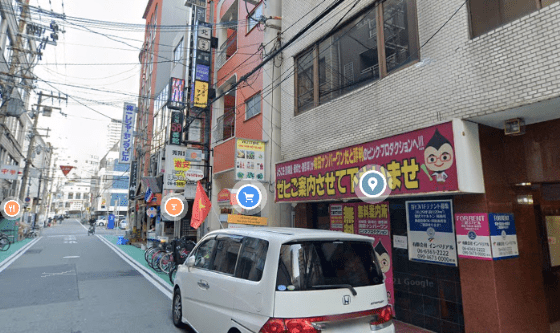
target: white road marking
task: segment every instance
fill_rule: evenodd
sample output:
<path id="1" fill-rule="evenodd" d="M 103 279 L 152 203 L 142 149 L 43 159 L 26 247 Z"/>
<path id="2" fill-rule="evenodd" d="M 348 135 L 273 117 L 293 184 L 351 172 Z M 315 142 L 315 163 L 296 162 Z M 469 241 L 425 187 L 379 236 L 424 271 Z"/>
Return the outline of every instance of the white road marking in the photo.
<path id="1" fill-rule="evenodd" d="M 44 274 L 40 277 L 60 276 L 63 275 L 76 275 L 75 272 L 76 271 L 71 270 L 69 271 L 68 271 L 57 273 L 41 273 Z M 70 273 L 75 273 L 73 274 L 68 274 Z"/>
<path id="2" fill-rule="evenodd" d="M 43 237 L 41 236 L 33 240 L 24 246 L 0 263 L 0 273 L 4 270 L 9 266 L 31 247 L 36 243 Z"/>
<path id="3" fill-rule="evenodd" d="M 79 258 L 81 256 L 67 256 L 63 257 L 63 259 L 75 258 Z"/>
<path id="4" fill-rule="evenodd" d="M 171 286 L 167 283 L 161 278 L 152 272 L 147 270 L 133 259 L 127 254 L 111 243 L 102 236 L 96 235 L 100 240 L 106 244 L 126 262 L 130 265 L 146 278 L 150 282 L 166 296 L 170 299 L 172 299 L 172 291 Z"/>

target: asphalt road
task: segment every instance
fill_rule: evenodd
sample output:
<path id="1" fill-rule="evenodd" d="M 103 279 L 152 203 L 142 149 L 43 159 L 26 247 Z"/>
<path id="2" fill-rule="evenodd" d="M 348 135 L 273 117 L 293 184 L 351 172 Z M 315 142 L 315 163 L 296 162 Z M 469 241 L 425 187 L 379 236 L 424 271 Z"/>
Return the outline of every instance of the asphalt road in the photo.
<path id="1" fill-rule="evenodd" d="M 16 333 L 21 332 L 70 332 L 74 333 L 97 332 L 187 332 L 174 327 L 171 318 L 171 300 L 122 259 L 96 236 L 87 236 L 87 230 L 75 219 L 67 219 L 60 225 L 44 229 L 40 240 L 32 246 L 6 269 L 0 273 L 0 332 Z M 115 233 L 98 227 L 97 233 Z"/>

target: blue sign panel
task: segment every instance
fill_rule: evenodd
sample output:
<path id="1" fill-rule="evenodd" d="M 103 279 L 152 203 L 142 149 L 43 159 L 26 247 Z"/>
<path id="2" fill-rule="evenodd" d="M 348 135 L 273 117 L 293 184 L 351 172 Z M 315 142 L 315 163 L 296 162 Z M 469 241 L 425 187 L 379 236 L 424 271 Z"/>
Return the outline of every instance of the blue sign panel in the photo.
<path id="1" fill-rule="evenodd" d="M 519 257 L 518 245 L 514 220 L 514 214 L 496 213 L 488 213 L 492 252 L 493 260 L 505 259 Z"/>
<path id="2" fill-rule="evenodd" d="M 111 214 L 109 214 L 108 219 L 107 229 L 113 229 L 115 225 L 115 215 Z"/>
<path id="3" fill-rule="evenodd" d="M 452 200 L 436 200 L 432 201 L 406 201 L 408 233 L 408 239 L 409 259 L 411 260 L 428 262 L 452 266 L 457 266 L 457 255 L 452 204 Z"/>
<path id="4" fill-rule="evenodd" d="M 200 64 L 197 64 L 196 67 L 196 73 L 195 80 L 203 81 L 205 82 L 209 82 L 209 76 L 210 70 L 209 66 L 204 65 Z"/>

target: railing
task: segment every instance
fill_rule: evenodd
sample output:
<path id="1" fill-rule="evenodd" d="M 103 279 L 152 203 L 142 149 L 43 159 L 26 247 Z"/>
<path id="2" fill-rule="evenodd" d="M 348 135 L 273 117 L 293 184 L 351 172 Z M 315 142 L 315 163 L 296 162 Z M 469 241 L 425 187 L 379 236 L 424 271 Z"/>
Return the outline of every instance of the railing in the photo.
<path id="1" fill-rule="evenodd" d="M 237 50 L 237 31 L 233 30 L 233 32 L 227 39 L 220 47 L 218 52 L 216 56 L 216 65 L 219 70 L 225 63 Z"/>

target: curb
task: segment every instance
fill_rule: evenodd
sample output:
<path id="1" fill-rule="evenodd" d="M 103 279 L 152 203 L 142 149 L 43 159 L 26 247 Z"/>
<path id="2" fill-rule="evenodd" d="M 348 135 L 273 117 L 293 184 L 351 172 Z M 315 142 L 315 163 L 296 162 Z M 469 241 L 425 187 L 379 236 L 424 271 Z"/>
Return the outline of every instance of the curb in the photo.
<path id="1" fill-rule="evenodd" d="M 107 245 L 125 261 L 140 273 L 157 288 L 165 295 L 170 299 L 172 299 L 173 287 L 168 283 L 156 274 L 139 263 L 115 245 L 111 243 L 101 235 L 96 235 L 99 239 Z"/>

